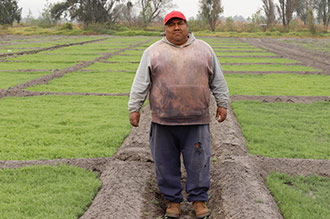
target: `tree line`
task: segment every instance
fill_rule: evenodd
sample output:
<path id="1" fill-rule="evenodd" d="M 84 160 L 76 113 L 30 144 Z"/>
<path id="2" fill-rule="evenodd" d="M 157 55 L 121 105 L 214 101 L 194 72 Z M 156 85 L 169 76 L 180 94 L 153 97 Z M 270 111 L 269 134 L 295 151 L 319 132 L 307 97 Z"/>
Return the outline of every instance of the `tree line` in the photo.
<path id="1" fill-rule="evenodd" d="M 64 19 L 81 23 L 85 25 L 96 24 L 107 24 L 110 26 L 114 24 L 125 23 L 129 26 L 137 26 L 145 28 L 153 21 L 162 21 L 165 12 L 174 7 L 173 0 L 80 0 L 66 0 L 66 1 L 53 4 L 48 4 L 43 14 L 48 19 L 55 23 Z M 264 20 L 268 27 L 281 22 L 284 26 L 288 26 L 295 15 L 301 19 L 306 24 L 315 23 L 314 16 L 315 12 L 317 21 L 329 27 L 330 15 L 330 0 L 261 0 L 263 4 L 262 8 L 265 15 Z M 196 20 L 207 24 L 213 32 L 220 21 L 220 14 L 224 12 L 221 0 L 199 0 L 199 11 Z M 21 19 L 22 8 L 18 7 L 18 0 L 0 0 L 0 24 L 7 24 L 11 25 L 15 21 L 19 23 Z"/>
<path id="2" fill-rule="evenodd" d="M 278 3 L 275 3 L 274 0 L 262 0 L 263 5 L 263 9 L 266 17 L 266 22 L 268 26 L 274 25 L 279 18 L 283 26 L 288 26 L 293 18 L 294 13 L 303 21 L 305 25 L 309 23 L 314 23 L 314 12 L 317 16 L 316 20 L 326 26 L 329 26 L 330 16 L 330 0 L 278 0 Z"/>

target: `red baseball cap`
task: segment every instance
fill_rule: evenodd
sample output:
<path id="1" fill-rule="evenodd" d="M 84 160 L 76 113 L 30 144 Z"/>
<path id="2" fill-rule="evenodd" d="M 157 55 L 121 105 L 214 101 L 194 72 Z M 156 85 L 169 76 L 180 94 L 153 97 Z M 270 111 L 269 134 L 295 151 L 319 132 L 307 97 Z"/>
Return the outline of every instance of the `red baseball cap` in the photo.
<path id="1" fill-rule="evenodd" d="M 165 16 L 164 23 L 165 26 L 166 24 L 170 19 L 175 18 L 179 18 L 185 21 L 187 21 L 185 17 L 182 12 L 178 11 L 173 11 L 169 13 Z"/>

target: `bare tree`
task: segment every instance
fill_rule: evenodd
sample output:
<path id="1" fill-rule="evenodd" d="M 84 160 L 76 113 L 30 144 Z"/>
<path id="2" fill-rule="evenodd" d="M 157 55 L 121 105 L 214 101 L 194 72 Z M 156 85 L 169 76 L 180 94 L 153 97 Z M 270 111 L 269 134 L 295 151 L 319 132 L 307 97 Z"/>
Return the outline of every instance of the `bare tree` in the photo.
<path id="1" fill-rule="evenodd" d="M 279 0 L 279 5 L 277 5 L 277 9 L 279 14 L 280 14 L 282 21 L 282 22 L 284 26 L 288 26 L 289 25 L 291 20 L 292 20 L 294 10 L 295 11 L 296 11 L 299 1 L 300 0 Z"/>
<path id="2" fill-rule="evenodd" d="M 266 16 L 267 22 L 267 26 L 270 26 L 274 24 L 276 18 L 275 15 L 275 6 L 273 0 L 262 0 L 263 4 L 263 8 Z"/>
<path id="3" fill-rule="evenodd" d="M 220 15 L 224 10 L 221 4 L 221 0 L 200 0 L 200 8 L 199 15 L 203 20 L 209 24 L 212 31 L 214 32 L 216 27 L 219 20 L 219 17 Z"/>
<path id="4" fill-rule="evenodd" d="M 330 15 L 330 0 L 314 0 L 314 8 L 316 9 L 317 13 L 317 18 L 320 23 L 322 21 L 325 26 L 327 26 L 329 25 Z"/>
<path id="5" fill-rule="evenodd" d="M 19 8 L 18 5 L 18 1 L 16 0 L 1 0 L 0 3 L 0 24 L 7 24 L 12 25 L 14 21 L 17 21 L 19 23 L 21 19 L 22 8 Z"/>
<path id="6" fill-rule="evenodd" d="M 308 10 L 313 7 L 313 0 L 300 0 L 298 3 L 297 8 L 296 10 L 297 14 L 304 23 L 306 26 L 307 22 Z"/>
<path id="7" fill-rule="evenodd" d="M 148 26 L 152 21 L 153 20 L 159 16 L 162 12 L 168 9 L 173 7 L 172 0 L 138 0 L 138 3 L 141 8 L 140 16 L 142 20 L 144 28 Z"/>
<path id="8" fill-rule="evenodd" d="M 117 5 L 119 5 L 122 0 L 68 0 L 56 4 L 52 7 L 51 12 L 52 16 L 56 19 L 60 19 L 62 15 L 70 17 L 71 19 L 75 19 L 86 24 L 95 23 L 112 23 L 117 22 L 121 12 L 121 7 Z"/>

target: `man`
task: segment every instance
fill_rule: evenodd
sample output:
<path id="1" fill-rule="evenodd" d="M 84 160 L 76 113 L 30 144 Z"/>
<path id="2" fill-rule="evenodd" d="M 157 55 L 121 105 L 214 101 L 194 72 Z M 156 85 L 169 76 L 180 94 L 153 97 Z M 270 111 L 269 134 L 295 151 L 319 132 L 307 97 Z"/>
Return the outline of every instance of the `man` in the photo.
<path id="1" fill-rule="evenodd" d="M 220 123 L 226 119 L 228 102 L 228 88 L 222 72 L 220 64 L 212 48 L 203 41 L 195 39 L 194 35 L 188 31 L 188 25 L 185 17 L 181 12 L 173 11 L 165 16 L 164 23 L 165 37 L 145 50 L 136 74 L 131 90 L 128 106 L 130 113 L 130 122 L 132 126 L 137 127 L 139 123 L 140 115 L 139 111 L 148 95 L 152 114 L 152 120 L 150 132 L 150 146 L 155 165 L 157 181 L 160 191 L 169 202 L 166 211 L 168 217 L 179 217 L 181 209 L 180 204 L 183 200 L 181 192 L 183 188 L 180 181 L 181 177 L 181 153 L 187 173 L 186 188 L 188 202 L 193 202 L 194 210 L 197 218 L 203 218 L 209 215 L 209 210 L 205 204 L 208 199 L 207 192 L 210 186 L 210 163 L 211 147 L 209 125 L 209 109 L 210 89 L 215 97 L 217 104 L 216 118 Z"/>

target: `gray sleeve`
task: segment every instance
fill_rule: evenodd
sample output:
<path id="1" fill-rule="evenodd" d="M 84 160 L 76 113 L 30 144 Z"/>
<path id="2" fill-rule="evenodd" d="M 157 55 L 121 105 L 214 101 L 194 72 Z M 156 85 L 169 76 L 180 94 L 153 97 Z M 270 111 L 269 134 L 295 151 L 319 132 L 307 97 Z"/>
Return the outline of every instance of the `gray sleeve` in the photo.
<path id="1" fill-rule="evenodd" d="M 213 74 L 210 75 L 209 80 L 209 86 L 216 100 L 217 106 L 222 106 L 220 107 L 228 108 L 228 104 L 229 94 L 228 87 L 225 79 L 223 73 L 220 63 L 216 55 L 212 49 L 212 68 Z"/>
<path id="2" fill-rule="evenodd" d="M 146 54 L 148 53 L 144 52 L 142 57 L 138 68 L 131 88 L 130 96 L 128 104 L 128 108 L 129 112 L 139 112 L 148 95 L 150 86 L 151 85 L 150 74 L 150 57 Z"/>

